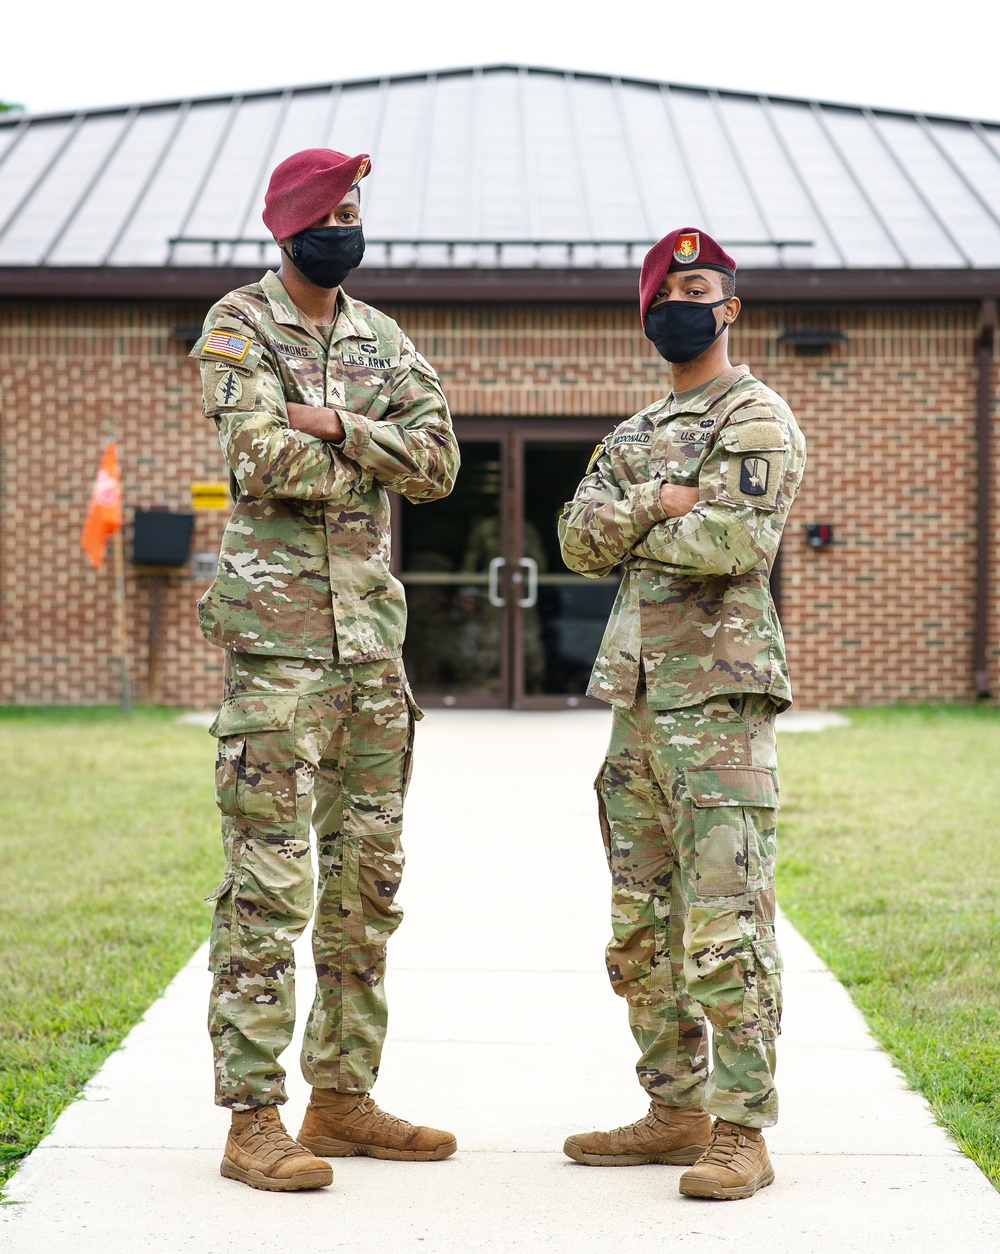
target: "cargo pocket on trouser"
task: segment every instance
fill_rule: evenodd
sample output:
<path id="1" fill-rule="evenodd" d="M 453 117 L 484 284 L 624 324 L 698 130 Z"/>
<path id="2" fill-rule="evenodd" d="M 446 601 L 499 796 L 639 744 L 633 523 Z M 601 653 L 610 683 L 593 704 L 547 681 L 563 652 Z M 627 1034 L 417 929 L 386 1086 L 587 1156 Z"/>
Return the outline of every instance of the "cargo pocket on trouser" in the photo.
<path id="1" fill-rule="evenodd" d="M 224 816 L 222 820 L 224 844 L 226 849 L 226 866 L 224 876 L 216 888 L 203 900 L 215 904 L 210 937 L 209 960 L 209 970 L 221 974 L 228 974 L 231 968 L 232 938 L 235 923 L 233 886 L 238 868 L 232 865 L 233 821 Z"/>
<path id="2" fill-rule="evenodd" d="M 607 863 L 611 871 L 611 838 L 610 827 L 603 792 L 603 782 L 607 764 L 604 763 L 598 773 L 593 784 L 597 801 L 599 825 Z"/>
<path id="3" fill-rule="evenodd" d="M 653 786 L 642 764 L 627 757 L 607 758 L 595 782 L 601 831 L 612 882 L 612 940 L 606 950 L 606 964 L 613 990 L 633 1007 L 658 1004 L 673 988 L 670 960 L 670 891 L 671 859 L 661 819 L 653 800 Z"/>
<path id="4" fill-rule="evenodd" d="M 300 811 L 299 782 L 302 764 L 296 761 L 294 724 L 298 695 L 294 693 L 243 693 L 225 702 L 210 730 L 219 739 L 216 766 L 216 799 L 222 813 L 237 819 L 243 817 L 278 824 L 295 823 Z"/>
<path id="5" fill-rule="evenodd" d="M 404 692 L 409 714 L 409 731 L 407 745 L 404 756 L 401 780 L 401 798 L 405 801 L 411 779 L 412 771 L 416 722 L 424 718 L 423 712 L 416 702 L 408 684 L 404 680 Z"/>
<path id="6" fill-rule="evenodd" d="M 746 990 L 743 1006 L 744 1029 L 749 1034 L 759 1033 L 764 1041 L 773 1041 L 780 1032 L 782 1007 L 781 974 L 783 967 L 772 926 L 758 924 L 756 936 L 746 941 L 748 948 L 746 979 Z"/>
<path id="7" fill-rule="evenodd" d="M 772 772 L 766 768 L 725 766 L 689 768 L 685 771 L 685 781 L 692 804 L 693 848 L 691 862 L 691 891 L 696 898 L 739 896 L 767 887 L 762 855 L 769 833 L 772 843 L 777 806 L 777 796 Z"/>
<path id="8" fill-rule="evenodd" d="M 225 702 L 210 731 L 219 738 L 216 762 L 216 799 L 220 809 L 226 864 L 223 879 L 208 900 L 215 900 L 211 947 L 211 968 L 222 975 L 231 972 L 234 950 L 245 948 L 246 938 L 240 939 L 242 911 L 247 930 L 260 936 L 250 938 L 251 949 L 268 948 L 267 931 L 305 921 L 311 910 L 311 873 L 308 838 L 308 806 L 312 775 L 305 763 L 297 761 L 294 726 L 298 697 L 293 693 L 243 693 Z M 304 901 L 303 872 L 308 867 L 308 903 Z"/>

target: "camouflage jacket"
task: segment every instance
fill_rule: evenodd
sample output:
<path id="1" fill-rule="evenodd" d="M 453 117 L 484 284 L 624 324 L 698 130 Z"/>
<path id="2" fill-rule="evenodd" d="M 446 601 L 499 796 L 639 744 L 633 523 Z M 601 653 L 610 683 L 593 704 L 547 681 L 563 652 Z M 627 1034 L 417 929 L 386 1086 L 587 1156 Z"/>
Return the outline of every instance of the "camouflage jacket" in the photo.
<path id="1" fill-rule="evenodd" d="M 330 341 L 294 305 L 276 275 L 269 272 L 258 282 L 229 293 L 211 309 L 191 355 L 200 360 L 205 414 L 217 421 L 220 441 L 240 493 L 224 535 L 216 578 L 198 604 L 204 636 L 222 648 L 251 653 L 338 660 L 349 665 L 400 656 L 406 615 L 403 587 L 390 572 L 390 490 L 418 503 L 448 495 L 460 461 L 448 409 L 435 372 L 391 318 L 340 293 Z M 287 401 L 333 408 L 342 419 L 346 437 L 337 445 L 289 428 Z"/>
<path id="2" fill-rule="evenodd" d="M 670 395 L 619 425 L 598 447 L 573 500 L 566 505 L 558 526 L 563 555 L 568 567 L 587 576 L 602 577 L 623 562 L 624 575 L 592 674 L 588 694 L 621 706 L 635 701 L 641 666 L 651 709 L 681 708 L 724 693 L 767 693 L 783 709 L 791 699 L 782 635 L 770 593 L 769 570 L 805 464 L 805 441 L 784 401 L 741 366 L 729 369 L 685 405 Z M 701 498 L 687 516 L 666 518 L 658 496 L 662 480 L 699 487 Z"/>

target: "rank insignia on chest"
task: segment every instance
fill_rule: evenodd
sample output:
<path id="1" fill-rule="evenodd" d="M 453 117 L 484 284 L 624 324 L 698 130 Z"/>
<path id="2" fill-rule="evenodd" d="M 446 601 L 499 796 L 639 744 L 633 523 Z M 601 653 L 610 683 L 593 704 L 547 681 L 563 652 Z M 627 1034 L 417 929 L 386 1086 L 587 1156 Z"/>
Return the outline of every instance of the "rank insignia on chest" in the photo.
<path id="1" fill-rule="evenodd" d="M 763 496 L 767 494 L 770 465 L 768 459 L 758 456 L 745 456 L 742 460 L 740 479 L 740 491 L 746 495 L 753 496 Z"/>
<path id="2" fill-rule="evenodd" d="M 249 337 L 220 331 L 212 331 L 208 336 L 202 349 L 203 353 L 239 362 L 245 358 L 250 347 L 251 341 Z"/>

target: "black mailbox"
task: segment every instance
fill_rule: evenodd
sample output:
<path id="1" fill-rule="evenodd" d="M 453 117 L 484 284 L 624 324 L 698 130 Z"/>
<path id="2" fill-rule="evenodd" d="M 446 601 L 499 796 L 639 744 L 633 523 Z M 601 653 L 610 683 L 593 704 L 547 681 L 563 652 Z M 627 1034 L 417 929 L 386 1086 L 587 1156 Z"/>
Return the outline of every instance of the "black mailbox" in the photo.
<path id="1" fill-rule="evenodd" d="M 139 566 L 170 567 L 183 567 L 188 561 L 194 525 L 194 514 L 159 510 L 146 510 L 136 509 L 134 519 L 132 564 Z"/>

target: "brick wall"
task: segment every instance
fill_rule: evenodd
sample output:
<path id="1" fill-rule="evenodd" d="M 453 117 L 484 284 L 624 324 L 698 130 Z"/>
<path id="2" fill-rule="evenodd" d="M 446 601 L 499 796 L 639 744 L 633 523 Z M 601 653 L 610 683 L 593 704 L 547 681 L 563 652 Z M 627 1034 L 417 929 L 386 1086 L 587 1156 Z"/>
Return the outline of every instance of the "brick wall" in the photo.
<path id="1" fill-rule="evenodd" d="M 190 481 L 224 477 L 221 455 L 213 427 L 201 418 L 196 387 L 197 371 L 186 358 L 187 345 L 170 337 L 173 326 L 200 322 L 203 310 L 76 305 L 7 307 L 0 312 L 0 417 L 3 449 L 2 510 L 0 517 L 0 702 L 114 702 L 118 695 L 111 550 L 100 573 L 90 569 L 77 544 L 109 420 L 115 421 L 129 518 L 135 507 L 190 508 Z M 211 706 L 218 700 L 222 655 L 200 640 L 193 605 L 207 583 L 187 577 L 170 577 L 164 594 L 160 700 L 169 704 Z M 128 571 L 131 670 L 139 700 L 147 698 L 149 578 Z M 198 513 L 193 550 L 217 550 L 224 520 L 223 514 Z"/>
<path id="2" fill-rule="evenodd" d="M 967 698 L 971 695 L 975 524 L 975 309 L 942 307 L 745 310 L 733 336 L 732 353 L 791 403 L 809 439 L 810 465 L 782 547 L 783 615 L 798 702 L 803 706 Z M 78 552 L 78 535 L 109 418 L 118 430 L 128 506 L 188 508 L 190 481 L 225 477 L 213 427 L 201 418 L 196 371 L 171 329 L 200 322 L 201 308 L 79 304 L 8 306 L 0 310 L 0 413 L 3 465 L 0 523 L 0 702 L 112 701 L 116 699 L 111 565 L 93 573 Z M 527 308 L 390 308 L 439 370 L 456 416 L 602 416 L 612 424 L 664 393 L 665 366 L 639 333 L 632 308 Z M 188 576 L 169 579 L 164 603 L 159 696 L 165 703 L 211 707 L 218 698 L 222 658 L 198 635 L 193 605 L 205 584 Z M 138 697 L 146 698 L 149 577 L 128 572 L 132 666 Z M 837 328 L 847 339 L 819 357 L 800 357 L 779 339 L 784 329 Z M 198 512 L 194 550 L 216 550 L 225 516 Z M 805 544 L 806 521 L 833 522 L 837 543 L 814 551 Z M 1000 688 L 1000 605 L 994 588 L 991 625 L 991 680 Z"/>

